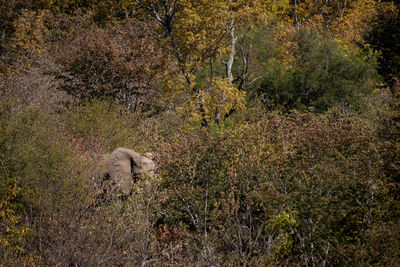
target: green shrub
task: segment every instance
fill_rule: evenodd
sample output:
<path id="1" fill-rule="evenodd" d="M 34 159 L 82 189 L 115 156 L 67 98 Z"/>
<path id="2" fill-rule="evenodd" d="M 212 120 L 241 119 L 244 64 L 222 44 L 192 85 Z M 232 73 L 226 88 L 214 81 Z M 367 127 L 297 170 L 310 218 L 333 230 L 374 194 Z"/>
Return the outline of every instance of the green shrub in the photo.
<path id="1" fill-rule="evenodd" d="M 273 101 L 276 105 L 283 106 L 288 109 L 295 108 L 301 110 L 305 110 L 309 109 L 318 112 L 323 112 L 337 103 L 357 110 L 361 95 L 371 93 L 378 80 L 376 55 L 368 49 L 357 51 L 351 51 L 345 47 L 341 46 L 339 42 L 333 39 L 326 34 L 311 31 L 303 29 L 296 32 L 293 37 L 293 41 L 297 47 L 293 52 L 294 60 L 293 65 L 289 67 L 285 66 L 273 57 L 266 59 L 267 63 L 264 70 L 262 80 L 259 85 L 258 92 L 264 94 Z"/>
<path id="2" fill-rule="evenodd" d="M 151 129 L 158 126 L 150 122 L 145 122 L 141 120 L 139 115 L 126 111 L 125 107 L 105 101 L 99 100 L 92 100 L 83 103 L 76 107 L 71 108 L 70 111 L 65 114 L 67 125 L 74 137 L 78 139 L 80 149 L 84 151 L 88 150 L 97 153 L 109 153 L 119 147 L 126 147 L 142 153 L 148 151 L 157 132 Z"/>
<path id="3" fill-rule="evenodd" d="M 381 56 L 379 59 L 379 73 L 384 76 L 387 81 L 390 82 L 391 76 L 396 76 L 400 79 L 400 45 L 398 41 L 400 37 L 400 6 L 396 1 L 392 1 L 392 5 L 396 3 L 397 7 L 386 8 L 381 9 L 376 17 L 371 23 L 371 27 L 364 37 L 367 43 L 371 45 L 373 49 L 381 52 Z"/>
<path id="4" fill-rule="evenodd" d="M 16 109 L 12 102 L 5 99 L 1 106 L 0 129 L 0 148 L 1 170 L 0 174 L 1 216 L 1 224 L 0 233 L 3 245 L 1 249 L 5 256 L 4 260 L 10 264 L 15 259 L 32 256 L 32 247 L 37 240 L 28 238 L 37 236 L 37 230 L 53 218 L 62 215 L 73 214 L 91 200 L 92 184 L 87 175 L 89 171 L 87 161 L 79 155 L 70 141 L 59 128 L 54 117 L 42 112 L 39 108 L 32 107 L 20 110 Z"/>

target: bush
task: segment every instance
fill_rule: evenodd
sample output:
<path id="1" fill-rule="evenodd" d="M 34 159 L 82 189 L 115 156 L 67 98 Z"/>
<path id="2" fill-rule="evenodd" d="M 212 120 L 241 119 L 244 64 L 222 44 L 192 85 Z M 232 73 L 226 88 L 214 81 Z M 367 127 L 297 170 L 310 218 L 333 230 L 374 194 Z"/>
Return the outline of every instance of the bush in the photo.
<path id="1" fill-rule="evenodd" d="M 0 156 L 2 169 L 0 173 L 1 199 L 1 209 L 2 213 L 0 234 L 3 241 L 1 249 L 4 256 L 3 260 L 9 264 L 18 259 L 34 260 L 38 248 L 47 246 L 41 242 L 48 242 L 35 238 L 43 234 L 42 229 L 52 230 L 45 227 L 63 217 L 73 218 L 74 214 L 85 206 L 91 200 L 92 184 L 87 175 L 89 169 L 86 162 L 76 152 L 70 141 L 62 133 L 55 122 L 54 118 L 42 112 L 37 108 L 31 107 L 21 110 L 16 110 L 11 101 L 6 100 L 1 104 L 0 133 Z M 53 236 L 57 236 L 56 232 L 52 232 Z"/>
<path id="2" fill-rule="evenodd" d="M 364 37 L 369 44 L 376 50 L 381 52 L 381 56 L 379 59 L 379 71 L 386 79 L 389 82 L 392 75 L 400 78 L 400 45 L 397 40 L 400 38 L 400 7 L 397 2 L 397 8 L 396 7 L 382 8 L 381 9 L 376 17 L 371 23 L 371 27 L 370 31 L 366 33 Z M 396 4 L 394 0 L 391 4 Z"/>
<path id="3" fill-rule="evenodd" d="M 67 128 L 77 141 L 77 147 L 82 151 L 89 151 L 97 154 L 106 153 L 110 153 L 115 149 L 119 147 L 125 147 L 133 149 L 138 152 L 147 152 L 155 145 L 154 141 L 158 139 L 158 134 L 157 130 L 158 124 L 156 121 L 143 121 L 138 114 L 127 111 L 124 106 L 100 100 L 93 100 L 84 102 L 70 109 L 65 115 L 66 124 Z"/>
<path id="4" fill-rule="evenodd" d="M 379 143 L 374 126 L 354 115 L 336 109 L 321 115 L 295 113 L 291 115 L 272 114 L 257 118 L 258 122 L 246 123 L 242 121 L 241 125 L 210 134 L 205 131 L 192 131 L 188 134 L 179 134 L 174 141 L 160 147 L 160 170 L 165 198 L 163 204 L 163 222 L 172 226 L 182 224 L 188 233 L 179 237 L 183 243 L 190 243 L 190 251 L 182 250 L 181 255 L 191 255 L 199 264 L 216 263 L 235 265 L 290 264 L 318 265 L 330 262 L 344 266 L 356 259 L 351 256 L 364 246 L 369 246 L 367 234 L 380 211 L 379 201 L 373 197 L 387 186 L 380 183 L 383 165 L 379 149 Z M 374 255 L 367 253 L 363 261 L 369 263 L 375 260 Z M 381 246 L 388 255 L 394 252 L 387 246 Z"/>
<path id="5" fill-rule="evenodd" d="M 376 68 L 376 56 L 369 50 L 355 52 L 341 46 L 339 42 L 324 34 L 303 29 L 295 33 L 293 41 L 296 45 L 295 51 L 292 51 L 294 58 L 293 66 L 287 67 L 274 58 L 269 58 L 264 71 L 262 80 L 258 89 L 258 93 L 266 94 L 267 98 L 271 98 L 276 105 L 283 106 L 288 109 L 295 108 L 301 110 L 305 110 L 309 109 L 318 112 L 324 112 L 330 107 L 336 104 L 341 104 L 357 110 L 360 98 L 364 94 L 370 93 L 374 88 L 378 79 Z"/>
<path id="6" fill-rule="evenodd" d="M 69 93 L 81 99 L 90 98 L 102 98 L 109 97 L 133 111 L 151 111 L 152 102 L 157 92 L 154 88 L 156 84 L 158 74 L 163 72 L 168 66 L 168 58 L 153 38 L 151 26 L 140 23 L 127 22 L 123 24 L 114 23 L 102 28 L 94 25 L 90 26 L 84 25 L 85 20 L 75 27 L 69 38 L 53 52 L 60 64 L 64 67 L 64 71 L 59 76 L 63 82 L 62 88 Z"/>

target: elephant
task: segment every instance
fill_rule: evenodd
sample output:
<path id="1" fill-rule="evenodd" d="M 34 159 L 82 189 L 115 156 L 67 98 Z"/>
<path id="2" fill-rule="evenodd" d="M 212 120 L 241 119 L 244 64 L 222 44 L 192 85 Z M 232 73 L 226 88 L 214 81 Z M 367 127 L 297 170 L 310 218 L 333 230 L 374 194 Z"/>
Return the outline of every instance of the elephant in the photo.
<path id="1" fill-rule="evenodd" d="M 109 187 L 105 191 L 121 193 L 125 198 L 131 194 L 133 184 L 143 175 L 154 175 L 155 163 L 151 158 L 153 157 L 151 153 L 147 153 L 143 156 L 129 149 L 120 147 L 116 149 L 110 154 L 106 154 L 102 156 L 102 161 L 104 165 L 106 172 L 102 183 L 102 187 Z"/>

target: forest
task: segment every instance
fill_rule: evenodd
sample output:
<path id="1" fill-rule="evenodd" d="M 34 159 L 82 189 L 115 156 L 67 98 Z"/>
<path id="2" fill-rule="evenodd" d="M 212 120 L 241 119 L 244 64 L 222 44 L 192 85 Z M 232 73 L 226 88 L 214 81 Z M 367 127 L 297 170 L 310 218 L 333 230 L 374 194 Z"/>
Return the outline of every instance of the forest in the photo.
<path id="1" fill-rule="evenodd" d="M 0 266 L 400 266 L 400 2 L 392 0 L 0 0 Z M 129 185 L 129 195 L 105 189 L 106 171 L 101 159 L 121 146 L 143 155 L 151 155 L 156 167 L 153 174 L 144 174 Z"/>

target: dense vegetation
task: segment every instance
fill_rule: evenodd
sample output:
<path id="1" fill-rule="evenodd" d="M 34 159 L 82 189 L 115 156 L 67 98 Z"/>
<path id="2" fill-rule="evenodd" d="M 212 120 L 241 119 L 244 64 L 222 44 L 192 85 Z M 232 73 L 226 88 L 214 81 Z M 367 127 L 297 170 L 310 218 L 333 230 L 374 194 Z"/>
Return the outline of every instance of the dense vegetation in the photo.
<path id="1" fill-rule="evenodd" d="M 0 266 L 262 266 L 285 265 L 318 266 L 396 266 L 400 265 L 400 49 L 400 8 L 398 1 L 364 0 L 260 0 L 166 0 L 55 0 L 1 0 L 0 8 Z M 152 151 L 157 163 L 157 174 L 134 184 L 130 198 L 99 198 L 104 171 L 98 162 L 102 155 L 118 147 L 128 147 L 140 153 Z"/>

